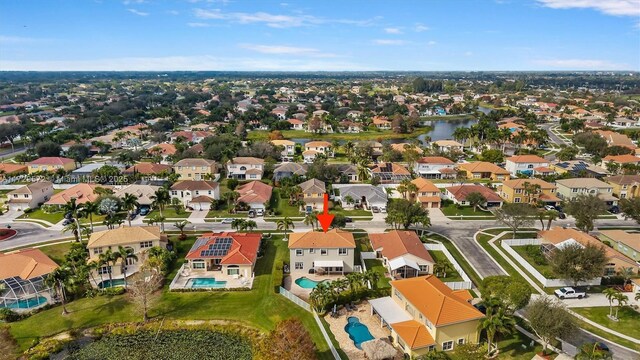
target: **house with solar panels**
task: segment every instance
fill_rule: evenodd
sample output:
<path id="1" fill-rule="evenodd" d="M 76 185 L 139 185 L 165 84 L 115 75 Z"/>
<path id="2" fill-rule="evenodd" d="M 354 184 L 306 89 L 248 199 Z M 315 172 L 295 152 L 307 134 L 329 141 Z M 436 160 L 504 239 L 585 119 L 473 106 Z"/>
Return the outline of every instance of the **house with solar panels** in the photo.
<path id="1" fill-rule="evenodd" d="M 197 239 L 185 257 L 186 261 L 171 285 L 170 289 L 185 289 L 192 288 L 209 289 L 232 288 L 251 288 L 254 276 L 254 270 L 261 242 L 261 234 L 253 233 L 221 232 L 223 233 L 208 233 Z"/>

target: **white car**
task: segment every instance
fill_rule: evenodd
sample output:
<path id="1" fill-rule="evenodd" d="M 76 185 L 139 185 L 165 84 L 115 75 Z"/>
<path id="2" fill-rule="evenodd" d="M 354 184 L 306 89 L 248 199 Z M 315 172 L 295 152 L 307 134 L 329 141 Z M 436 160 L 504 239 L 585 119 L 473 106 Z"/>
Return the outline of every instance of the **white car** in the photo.
<path id="1" fill-rule="evenodd" d="M 586 297 L 586 293 L 584 292 L 577 291 L 571 287 L 566 287 L 555 290 L 554 293 L 558 298 L 562 300 L 565 299 L 570 299 L 574 298 L 581 299 L 585 297 Z"/>
<path id="2" fill-rule="evenodd" d="M 551 211 L 551 210 L 555 210 L 557 209 L 553 206 L 551 205 L 547 205 L 543 207 L 545 208 L 543 209 Z"/>
<path id="3" fill-rule="evenodd" d="M 230 224 L 232 223 L 234 219 L 230 218 L 226 218 L 222 220 L 221 223 L 222 224 Z"/>

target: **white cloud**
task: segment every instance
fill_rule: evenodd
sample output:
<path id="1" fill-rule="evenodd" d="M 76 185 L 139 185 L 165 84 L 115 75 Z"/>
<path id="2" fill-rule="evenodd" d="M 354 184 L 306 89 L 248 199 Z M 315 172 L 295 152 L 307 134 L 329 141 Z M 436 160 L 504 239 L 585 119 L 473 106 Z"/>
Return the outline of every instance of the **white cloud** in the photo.
<path id="1" fill-rule="evenodd" d="M 239 44 L 238 46 L 245 49 L 265 54 L 278 55 L 295 55 L 299 56 L 320 57 L 336 57 L 336 55 L 329 53 L 325 53 L 318 49 L 314 48 L 296 47 L 292 46 L 280 45 L 269 45 L 247 44 Z"/>
<path id="2" fill-rule="evenodd" d="M 147 16 L 150 14 L 147 12 L 143 12 L 132 8 L 128 8 L 127 10 L 132 13 L 139 16 Z"/>
<path id="3" fill-rule="evenodd" d="M 469 57 L 473 55 L 473 52 L 469 51 L 468 51 L 464 53 L 464 56 Z"/>
<path id="4" fill-rule="evenodd" d="M 364 20 L 340 19 L 329 19 L 319 18 L 314 16 L 301 14 L 292 15 L 274 14 L 263 12 L 248 13 L 244 12 L 224 12 L 220 9 L 199 9 L 194 9 L 194 13 L 197 18 L 208 20 L 224 20 L 236 23 L 245 24 L 264 24 L 267 26 L 275 28 L 285 28 L 307 26 L 334 23 L 361 26 L 367 26 L 372 25 L 375 21 L 380 19 L 380 17 L 376 17 L 372 19 Z"/>
<path id="5" fill-rule="evenodd" d="M 384 39 L 376 39 L 372 41 L 372 42 L 377 45 L 402 45 L 406 44 L 406 41 L 404 40 Z"/>
<path id="6" fill-rule="evenodd" d="M 123 3 L 124 5 L 137 4 L 142 4 L 148 1 L 144 0 L 124 0 Z"/>
<path id="7" fill-rule="evenodd" d="M 207 23 L 197 22 L 190 22 L 186 24 L 188 25 L 187 26 L 196 28 L 199 27 L 210 27 L 211 25 Z"/>
<path id="8" fill-rule="evenodd" d="M 427 44 L 430 46 L 436 45 L 438 43 L 435 41 L 429 41 Z"/>
<path id="9" fill-rule="evenodd" d="M 403 32 L 398 28 L 385 28 L 384 31 L 389 34 L 402 34 Z"/>
<path id="10" fill-rule="evenodd" d="M 430 28 L 422 24 L 416 24 L 414 28 L 414 31 L 417 32 L 423 32 L 429 30 Z"/>
<path id="11" fill-rule="evenodd" d="M 627 70 L 631 67 L 625 64 L 616 63 L 605 60 L 589 59 L 548 59 L 544 60 L 537 60 L 533 62 L 536 64 L 555 69 L 572 70 Z"/>
<path id="12" fill-rule="evenodd" d="M 179 15 L 180 13 L 179 11 L 175 10 L 171 10 L 167 11 L 168 14 L 173 15 Z"/>
<path id="13" fill-rule="evenodd" d="M 202 56 L 174 56 L 157 58 L 153 57 L 135 58 L 117 58 L 86 60 L 35 60 L 31 61 L 19 60 L 0 60 L 0 69 L 8 71 L 151 71 L 176 71 L 180 70 L 189 71 L 223 70 L 236 71 L 357 71 L 380 70 L 356 63 L 341 61 L 303 58 L 299 59 L 293 58 L 288 59 L 276 58 L 232 58 L 204 55 Z"/>
<path id="14" fill-rule="evenodd" d="M 575 8 L 586 9 L 593 9 L 609 15 L 620 16 L 640 16 L 640 1 L 636 0 L 537 0 L 541 5 L 547 7 L 555 9 L 571 9 Z"/>
<path id="15" fill-rule="evenodd" d="M 0 44 L 19 44 L 32 43 L 37 41 L 39 40 L 34 38 L 24 37 L 14 36 L 0 35 Z"/>

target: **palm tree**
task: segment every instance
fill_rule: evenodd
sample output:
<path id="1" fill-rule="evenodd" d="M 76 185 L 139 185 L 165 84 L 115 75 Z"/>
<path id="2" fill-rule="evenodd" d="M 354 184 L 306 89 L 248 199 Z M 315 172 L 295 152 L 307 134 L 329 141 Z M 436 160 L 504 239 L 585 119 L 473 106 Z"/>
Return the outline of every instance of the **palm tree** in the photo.
<path id="1" fill-rule="evenodd" d="M 150 197 L 153 201 L 153 207 L 158 208 L 160 216 L 163 220 L 161 222 L 162 231 L 164 232 L 164 220 L 163 211 L 166 205 L 171 202 L 171 197 L 168 191 L 164 188 L 160 188 Z"/>
<path id="2" fill-rule="evenodd" d="M 174 223 L 174 227 L 176 227 L 180 232 L 180 237 L 178 237 L 182 240 L 186 238 L 186 236 L 184 232 L 185 227 L 189 224 L 190 224 L 188 221 L 184 220 L 183 221 L 179 221 Z"/>
<path id="3" fill-rule="evenodd" d="M 514 317 L 506 313 L 502 307 L 498 307 L 497 309 L 493 308 L 487 308 L 487 313 L 485 318 L 480 322 L 479 327 L 480 330 L 485 330 L 487 335 L 488 349 L 488 354 L 491 354 L 494 337 L 499 334 L 505 334 L 512 333 L 516 325 Z M 498 348 L 498 344 L 496 341 L 496 351 Z"/>
<path id="4" fill-rule="evenodd" d="M 598 360 L 613 359 L 609 351 L 605 351 L 599 348 L 597 342 L 592 343 L 586 343 L 581 346 L 578 353 L 575 358 L 577 360 Z"/>
<path id="5" fill-rule="evenodd" d="M 98 285 L 98 283 L 94 277 L 94 271 L 98 272 L 97 270 L 101 268 L 102 264 L 99 260 L 94 260 L 87 262 L 86 267 L 86 268 L 94 284 Z M 99 272 L 101 282 L 103 282 L 102 272 Z"/>
<path id="6" fill-rule="evenodd" d="M 283 219 L 280 219 L 276 221 L 278 231 L 279 230 L 283 230 L 285 234 L 284 240 L 287 241 L 288 237 L 287 233 L 289 229 L 295 228 L 295 226 L 292 220 L 288 217 L 284 217 Z"/>
<path id="7" fill-rule="evenodd" d="M 344 199 L 344 200 L 348 206 L 349 205 L 350 205 L 354 203 L 354 200 L 352 196 L 351 195 L 347 195 Z"/>
<path id="8" fill-rule="evenodd" d="M 123 209 L 127 210 L 127 219 L 129 223 L 130 228 L 131 226 L 131 220 L 133 212 L 139 205 L 138 201 L 138 197 L 132 194 L 126 193 L 122 199 L 122 203 Z"/>
<path id="9" fill-rule="evenodd" d="M 127 284 L 127 276 L 126 272 L 128 259 L 131 259 L 135 261 L 139 261 L 137 256 L 132 248 L 128 247 L 119 246 L 118 251 L 114 253 L 113 252 L 114 264 L 119 258 L 121 262 L 121 271 L 124 277 L 125 287 Z"/>
<path id="10" fill-rule="evenodd" d="M 98 202 L 94 202 L 88 201 L 90 202 L 86 202 L 81 205 L 81 211 L 84 216 L 85 217 L 89 219 L 90 223 L 90 228 L 93 233 L 93 216 L 94 214 L 98 214 L 99 210 L 99 206 Z"/>
<path id="11" fill-rule="evenodd" d="M 607 288 L 601 293 L 603 293 L 609 302 L 610 311 L 609 314 L 609 318 L 613 317 L 613 302 L 617 293 L 619 293 L 619 291 L 613 288 Z"/>
<path id="12" fill-rule="evenodd" d="M 368 270 L 365 274 L 365 278 L 369 281 L 373 290 L 377 290 L 378 282 L 381 276 L 382 275 L 378 272 L 372 270 Z"/>
<path id="13" fill-rule="evenodd" d="M 108 273 L 110 286 L 113 286 L 112 271 L 112 262 L 114 266 L 115 264 L 116 259 L 112 250 L 110 249 L 109 249 L 104 252 L 100 254 L 99 255 L 99 260 L 100 262 L 108 267 Z M 104 285 L 103 283 L 103 287 L 104 289 Z"/>
<path id="14" fill-rule="evenodd" d="M 231 191 L 226 193 L 222 195 L 223 200 L 225 200 L 227 204 L 227 208 L 229 213 L 233 213 L 235 201 L 239 198 L 239 194 L 235 191 Z"/>
<path id="15" fill-rule="evenodd" d="M 66 306 L 66 294 L 65 289 L 71 275 L 70 269 L 65 266 L 60 266 L 53 271 L 47 275 L 44 281 L 47 286 L 54 289 L 54 290 L 60 297 L 62 305 L 63 310 L 61 315 L 67 315 L 68 313 Z"/>
<path id="16" fill-rule="evenodd" d="M 461 127 L 459 127 L 454 130 L 452 137 L 456 140 L 461 142 L 463 146 L 463 152 L 464 150 L 464 146 L 466 142 L 466 140 L 470 137 L 471 133 L 469 128 Z"/>
<path id="17" fill-rule="evenodd" d="M 618 312 L 620 308 L 628 303 L 629 298 L 625 295 L 620 292 L 618 292 L 614 297 L 614 299 L 617 303 L 615 317 L 615 319 L 618 319 Z"/>
<path id="18" fill-rule="evenodd" d="M 418 188 L 414 183 L 410 182 L 405 186 L 407 187 L 407 191 L 410 199 L 415 199 L 415 197 L 419 189 Z"/>
<path id="19" fill-rule="evenodd" d="M 359 181 L 363 182 L 369 179 L 369 171 L 368 167 L 364 164 L 360 163 L 357 168 L 357 174 Z"/>
<path id="20" fill-rule="evenodd" d="M 73 233 L 76 241 L 79 242 L 81 241 L 81 237 L 80 230 L 78 226 L 78 213 L 81 208 L 76 202 L 76 198 L 72 198 L 62 207 L 65 214 L 70 212 L 72 219 L 72 224 L 74 223 L 76 224 L 75 228 L 68 226 L 69 230 L 73 230 Z"/>
<path id="21" fill-rule="evenodd" d="M 255 221 L 251 220 L 246 220 L 243 225 L 243 230 L 251 231 L 256 228 L 257 228 L 257 224 Z"/>
<path id="22" fill-rule="evenodd" d="M 384 189 L 388 198 L 392 197 L 393 194 L 395 190 L 393 188 L 389 187 L 385 187 Z"/>
<path id="23" fill-rule="evenodd" d="M 238 232 L 244 226 L 245 220 L 243 219 L 237 218 L 232 221 L 231 226 L 232 228 L 237 230 Z"/>
<path id="24" fill-rule="evenodd" d="M 312 227 L 312 231 L 315 231 L 316 215 L 315 215 L 312 213 L 307 213 L 303 221 L 304 224 Z"/>
<path id="25" fill-rule="evenodd" d="M 551 225 L 553 221 L 557 219 L 558 215 L 558 212 L 555 210 L 550 210 L 546 212 L 547 220 L 547 226 L 546 230 L 550 230 Z"/>

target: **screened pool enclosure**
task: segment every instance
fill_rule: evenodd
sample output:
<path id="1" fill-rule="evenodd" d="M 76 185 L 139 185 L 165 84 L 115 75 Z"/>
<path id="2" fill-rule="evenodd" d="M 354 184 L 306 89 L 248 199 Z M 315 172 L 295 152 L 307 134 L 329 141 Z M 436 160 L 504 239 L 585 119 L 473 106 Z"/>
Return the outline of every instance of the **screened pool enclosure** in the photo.
<path id="1" fill-rule="evenodd" d="M 14 310 L 23 309 L 28 309 L 40 306 L 46 304 L 51 298 L 51 293 L 50 288 L 46 286 L 44 280 L 45 276 L 39 276 L 26 280 L 18 276 L 0 280 L 0 307 L 10 308 Z"/>

